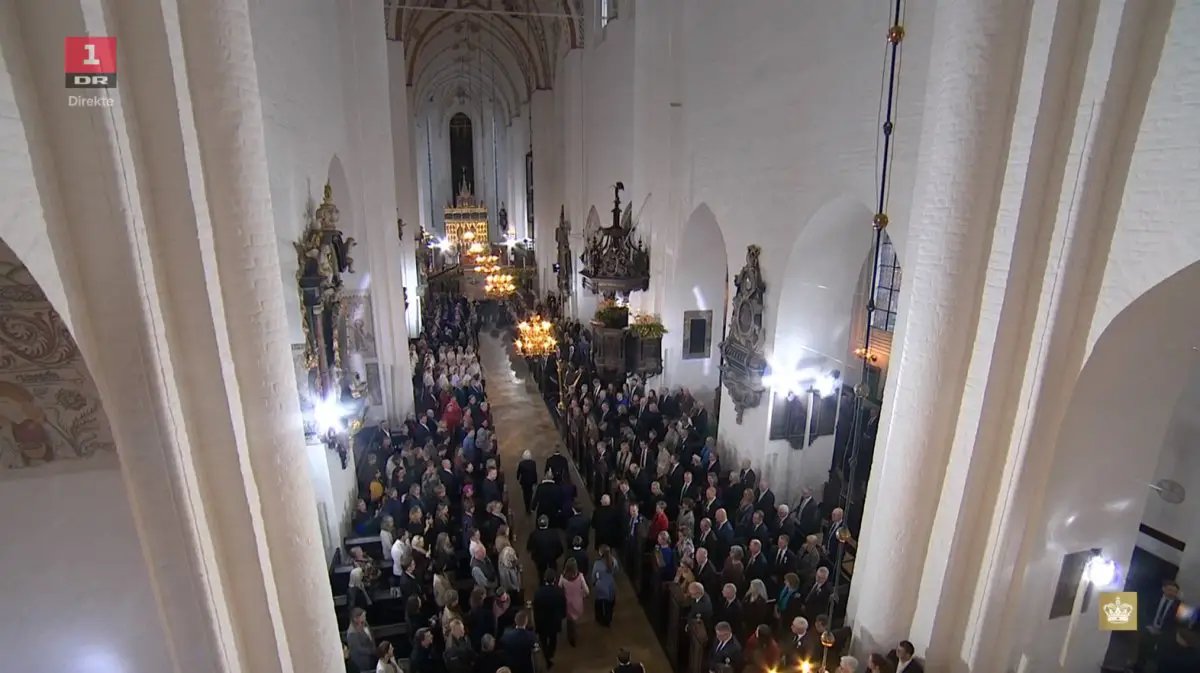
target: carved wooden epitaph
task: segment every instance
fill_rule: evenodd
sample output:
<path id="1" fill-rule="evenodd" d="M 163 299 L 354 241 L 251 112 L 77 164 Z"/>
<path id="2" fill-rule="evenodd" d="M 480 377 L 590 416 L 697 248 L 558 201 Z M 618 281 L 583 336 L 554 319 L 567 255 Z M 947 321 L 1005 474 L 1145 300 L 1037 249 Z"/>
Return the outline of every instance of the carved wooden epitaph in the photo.
<path id="1" fill-rule="evenodd" d="M 741 423 L 746 409 L 758 406 L 761 402 L 764 391 L 762 382 L 767 366 L 764 348 L 766 337 L 763 321 L 765 285 L 759 264 L 760 248 L 754 244 L 747 247 L 747 261 L 735 279 L 736 292 L 732 302 L 732 312 L 727 337 L 721 345 L 722 362 L 721 367 L 723 383 L 733 401 L 737 423 Z"/>
<path id="2" fill-rule="evenodd" d="M 571 225 L 565 216 L 565 205 L 560 210 L 560 221 L 556 231 L 557 259 L 559 266 L 557 278 L 557 287 L 561 296 L 565 298 L 571 295 L 573 280 L 573 262 L 570 244 Z"/>

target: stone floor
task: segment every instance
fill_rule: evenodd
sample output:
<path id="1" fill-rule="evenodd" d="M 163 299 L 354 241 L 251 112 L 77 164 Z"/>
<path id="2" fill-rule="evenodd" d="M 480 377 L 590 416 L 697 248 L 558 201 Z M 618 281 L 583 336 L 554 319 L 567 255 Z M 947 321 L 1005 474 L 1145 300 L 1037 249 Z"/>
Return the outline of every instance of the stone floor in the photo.
<path id="1" fill-rule="evenodd" d="M 527 370 L 522 360 L 513 357 L 510 340 L 484 333 L 480 340 L 480 355 L 487 382 L 487 392 L 495 423 L 502 458 L 514 506 L 512 510 L 513 523 L 520 536 L 528 533 L 533 527 L 521 505 L 514 472 L 524 450 L 530 450 L 541 466 L 554 449 L 559 437 L 533 381 L 527 379 Z M 670 670 L 665 654 L 637 601 L 633 587 L 623 574 L 618 580 L 618 596 L 613 627 L 607 629 L 593 623 L 589 609 L 579 626 L 577 647 L 571 648 L 561 636 L 554 670 L 576 673 L 598 673 L 610 671 L 616 664 L 616 651 L 623 646 L 651 672 L 665 672 Z M 517 545 L 524 568 L 527 596 L 537 585 L 532 562 L 525 553 L 523 540 Z M 580 501 L 587 511 L 593 506 L 585 495 Z"/>

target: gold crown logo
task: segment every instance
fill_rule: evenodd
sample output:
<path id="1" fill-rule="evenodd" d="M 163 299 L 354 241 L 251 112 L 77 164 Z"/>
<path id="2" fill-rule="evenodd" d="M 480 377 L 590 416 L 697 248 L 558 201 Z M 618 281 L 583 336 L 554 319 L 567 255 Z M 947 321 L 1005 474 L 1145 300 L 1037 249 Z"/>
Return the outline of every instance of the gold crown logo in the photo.
<path id="1" fill-rule="evenodd" d="M 1110 624 L 1117 625 L 1126 624 L 1131 621 L 1135 608 L 1128 603 L 1123 602 L 1119 595 L 1111 602 L 1103 605 L 1103 610 L 1106 618 Z"/>

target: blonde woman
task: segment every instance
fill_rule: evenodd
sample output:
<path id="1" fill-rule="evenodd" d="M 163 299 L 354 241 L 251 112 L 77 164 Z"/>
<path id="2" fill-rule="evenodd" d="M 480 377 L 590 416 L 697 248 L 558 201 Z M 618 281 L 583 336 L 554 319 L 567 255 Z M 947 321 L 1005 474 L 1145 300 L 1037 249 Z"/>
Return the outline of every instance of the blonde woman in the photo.
<path id="1" fill-rule="evenodd" d="M 459 595 L 457 591 L 452 589 L 446 595 L 446 602 L 441 614 L 440 621 L 442 625 L 444 638 L 448 640 L 451 634 L 451 626 L 453 622 L 457 621 L 461 624 L 462 616 L 462 610 L 459 604 Z"/>
<path id="2" fill-rule="evenodd" d="M 522 571 L 516 551 L 510 544 L 500 550 L 498 562 L 499 586 L 507 592 L 518 605 L 523 605 L 522 590 Z"/>
<path id="3" fill-rule="evenodd" d="M 435 603 L 440 608 L 445 608 L 449 598 L 449 594 L 454 590 L 454 586 L 452 582 L 445 572 L 439 572 L 434 574 L 432 586 Z"/>

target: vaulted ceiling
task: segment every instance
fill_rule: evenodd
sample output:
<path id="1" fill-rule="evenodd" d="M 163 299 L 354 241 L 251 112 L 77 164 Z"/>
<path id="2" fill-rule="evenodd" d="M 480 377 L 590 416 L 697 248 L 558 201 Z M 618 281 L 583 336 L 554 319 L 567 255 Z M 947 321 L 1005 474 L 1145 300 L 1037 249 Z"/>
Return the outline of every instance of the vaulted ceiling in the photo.
<path id="1" fill-rule="evenodd" d="M 455 102 L 477 104 L 481 101 L 495 100 L 508 120 L 517 115 L 521 104 L 529 100 L 533 91 L 553 86 L 555 66 L 566 51 L 583 45 L 582 0 L 388 0 L 388 39 L 404 41 L 407 85 L 414 87 L 414 100 L 451 105 Z"/>

